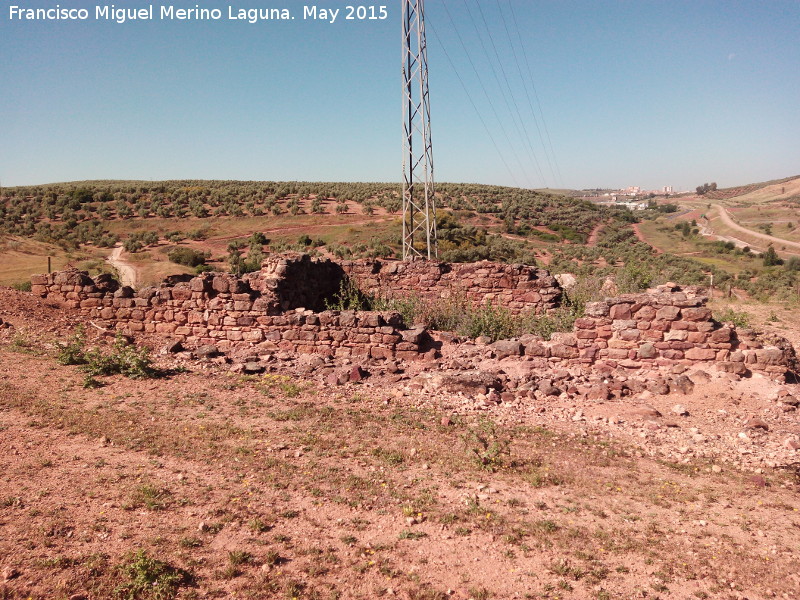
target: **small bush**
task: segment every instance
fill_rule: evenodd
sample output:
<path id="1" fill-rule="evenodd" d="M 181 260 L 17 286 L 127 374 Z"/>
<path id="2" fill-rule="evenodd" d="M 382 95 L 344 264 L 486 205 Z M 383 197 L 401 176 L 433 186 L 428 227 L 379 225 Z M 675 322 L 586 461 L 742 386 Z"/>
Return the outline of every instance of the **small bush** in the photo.
<path id="1" fill-rule="evenodd" d="M 83 327 L 79 326 L 76 330 L 75 334 L 69 338 L 66 344 L 56 343 L 57 355 L 57 363 L 64 365 L 81 365 L 86 364 L 85 351 L 84 352 L 85 336 Z"/>
<path id="2" fill-rule="evenodd" d="M 130 378 L 150 378 L 157 375 L 157 371 L 153 368 L 149 350 L 145 348 L 139 348 L 132 344 L 128 344 L 124 338 L 118 334 L 111 352 L 106 354 L 99 348 L 85 349 L 85 336 L 82 328 L 78 328 L 75 335 L 70 338 L 66 344 L 56 343 L 57 353 L 56 359 L 62 365 L 81 365 L 83 370 L 89 374 L 85 381 L 86 387 L 94 387 L 97 383 L 93 376 L 121 374 Z"/>
<path id="3" fill-rule="evenodd" d="M 459 333 L 475 338 L 482 336 L 486 336 L 494 340 L 512 337 L 518 328 L 517 321 L 508 309 L 501 307 L 495 307 L 488 302 L 479 308 L 472 308 L 466 312 L 465 318 L 459 328 Z"/>
<path id="4" fill-rule="evenodd" d="M 32 288 L 32 284 L 30 280 L 18 282 L 11 285 L 12 288 L 18 291 L 26 292 L 30 292 Z"/>
<path id="5" fill-rule="evenodd" d="M 150 378 L 156 376 L 156 371 L 151 367 L 152 362 L 148 348 L 139 348 L 132 344 L 128 344 L 120 334 L 116 339 L 111 353 L 105 354 L 98 348 L 87 351 L 84 355 L 86 361 L 85 370 L 92 375 L 108 375 L 121 374 L 130 378 Z"/>
<path id="6" fill-rule="evenodd" d="M 118 569 L 128 581 L 114 589 L 114 597 L 125 600 L 170 600 L 177 597 L 180 587 L 193 584 L 193 577 L 189 572 L 174 567 L 169 564 L 150 557 L 144 550 L 140 550 L 126 556 L 126 561 L 119 565 Z"/>
<path id="7" fill-rule="evenodd" d="M 210 254 L 189 248 L 183 247 L 178 247 L 170 251 L 167 256 L 170 261 L 174 263 L 190 267 L 195 267 L 204 265 Z"/>
<path id="8" fill-rule="evenodd" d="M 479 422 L 478 426 L 469 430 L 463 437 L 468 453 L 480 468 L 493 472 L 503 466 L 505 458 L 510 455 L 510 448 L 511 440 L 510 435 L 490 420 L 484 419 Z"/>
<path id="9" fill-rule="evenodd" d="M 360 290 L 352 279 L 344 276 L 340 282 L 339 289 L 332 299 L 325 299 L 325 306 L 327 310 L 372 310 L 375 299 L 365 294 Z"/>
<path id="10" fill-rule="evenodd" d="M 728 308 L 714 315 L 715 320 L 722 322 L 729 322 L 738 328 L 748 328 L 750 325 L 750 318 L 749 314 L 743 311 L 737 311 L 731 308 Z"/>

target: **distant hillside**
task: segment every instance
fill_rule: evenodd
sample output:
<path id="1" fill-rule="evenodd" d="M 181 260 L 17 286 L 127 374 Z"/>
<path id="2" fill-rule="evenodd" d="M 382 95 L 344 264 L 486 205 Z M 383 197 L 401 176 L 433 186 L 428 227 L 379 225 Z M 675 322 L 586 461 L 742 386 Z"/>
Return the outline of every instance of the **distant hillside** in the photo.
<path id="1" fill-rule="evenodd" d="M 125 239 L 135 229 L 158 229 L 157 224 L 189 222 L 218 224 L 238 219 L 256 218 L 253 227 L 280 219 L 284 223 L 294 217 L 321 215 L 345 216 L 358 214 L 360 221 L 390 217 L 401 212 L 400 188 L 397 184 L 375 183 L 327 183 L 181 180 L 177 181 L 83 181 L 3 189 L 0 198 L 0 229 L 6 233 L 74 247 L 87 243 L 107 247 Z M 583 242 L 600 222 L 612 218 L 631 218 L 624 210 L 600 208 L 588 202 L 546 192 L 483 185 L 442 183 L 436 187 L 437 209 L 452 213 L 445 230 L 468 225 L 557 242 L 562 241 Z M 116 227 L 114 222 L 137 223 L 136 227 Z"/>
<path id="2" fill-rule="evenodd" d="M 787 183 L 794 194 L 800 193 L 800 175 L 787 178 L 735 187 L 719 189 L 713 191 L 707 192 L 704 196 L 709 199 L 716 200 L 722 200 L 739 199 L 746 196 L 752 196 L 757 192 L 771 188 L 775 188 L 769 190 L 770 194 L 758 194 L 758 198 L 766 198 L 769 196 L 775 196 L 775 199 L 782 199 L 779 197 L 787 194 L 785 190 Z"/>

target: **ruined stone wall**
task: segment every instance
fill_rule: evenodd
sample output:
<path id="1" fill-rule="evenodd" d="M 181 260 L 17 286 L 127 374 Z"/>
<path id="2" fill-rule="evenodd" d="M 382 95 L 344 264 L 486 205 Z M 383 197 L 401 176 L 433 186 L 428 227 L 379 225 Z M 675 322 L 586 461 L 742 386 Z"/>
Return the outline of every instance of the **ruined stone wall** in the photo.
<path id="1" fill-rule="evenodd" d="M 752 370 L 778 376 L 798 367 L 793 347 L 784 340 L 765 341 L 749 330 L 737 330 L 732 326 L 716 322 L 706 304 L 708 299 L 697 287 L 684 289 L 667 285 L 645 293 L 625 295 L 587 304 L 584 317 L 577 319 L 572 333 L 557 333 L 547 342 L 528 336 L 520 340 L 519 352 L 555 364 L 564 365 L 585 364 L 599 370 L 630 370 L 667 368 L 676 365 L 710 364 L 720 370 L 742 375 Z"/>
<path id="2" fill-rule="evenodd" d="M 32 277 L 32 292 L 75 308 L 101 325 L 129 332 L 152 332 L 171 336 L 191 347 L 213 344 L 222 352 L 272 352 L 280 350 L 296 354 L 412 359 L 431 349 L 429 336 L 421 329 L 407 330 L 397 312 L 313 311 L 303 305 L 319 306 L 320 296 L 334 291 L 346 272 L 371 289 L 393 283 L 396 294 L 412 290 L 448 294 L 456 282 L 487 280 L 479 285 L 509 303 L 518 302 L 536 310 L 545 310 L 560 292 L 549 284 L 550 277 L 545 271 L 509 266 L 508 279 L 494 288 L 488 282 L 500 281 L 504 265 L 473 264 L 451 269 L 432 263 L 406 264 L 367 262 L 336 263 L 284 257 L 267 262 L 261 272 L 249 274 L 243 280 L 227 274 L 207 274 L 182 281 L 172 281 L 136 291 L 119 285 L 107 275 L 91 279 L 85 272 L 69 271 Z M 548 342 L 532 335 L 494 343 L 493 348 L 497 357 L 527 356 L 536 369 L 581 365 L 601 372 L 669 369 L 676 365 L 707 364 L 736 375 L 756 371 L 778 378 L 788 371 L 799 372 L 794 350 L 786 340 L 764 341 L 750 331 L 715 322 L 700 289 L 663 286 L 646 293 L 625 295 L 587 304 L 584 317 L 577 319 L 572 333 L 555 333 Z M 515 279 L 520 288 L 510 287 Z"/>
<path id="3" fill-rule="evenodd" d="M 476 263 L 445 263 L 429 261 L 402 262 L 394 261 L 367 261 L 361 260 L 340 263 L 344 272 L 356 281 L 362 291 L 382 298 L 400 298 L 408 296 L 419 296 L 428 300 L 436 300 L 462 294 L 475 305 L 487 303 L 504 307 L 516 314 L 529 311 L 539 315 L 558 306 L 562 295 L 561 286 L 546 270 L 524 265 L 512 265 L 485 261 Z"/>
<path id="4" fill-rule="evenodd" d="M 207 274 L 184 281 L 134 291 L 129 287 L 118 287 L 115 281 L 104 275 L 93 280 L 84 272 L 74 271 L 32 276 L 32 292 L 79 310 L 98 324 L 131 333 L 140 332 L 159 333 L 179 339 L 190 347 L 213 344 L 222 352 L 249 350 L 268 352 L 281 350 L 298 354 L 318 354 L 332 356 L 369 356 L 375 358 L 413 359 L 420 354 L 421 330 L 406 330 L 397 312 L 311 311 L 300 308 L 274 315 L 274 297 L 251 289 L 247 282 L 226 274 Z"/>

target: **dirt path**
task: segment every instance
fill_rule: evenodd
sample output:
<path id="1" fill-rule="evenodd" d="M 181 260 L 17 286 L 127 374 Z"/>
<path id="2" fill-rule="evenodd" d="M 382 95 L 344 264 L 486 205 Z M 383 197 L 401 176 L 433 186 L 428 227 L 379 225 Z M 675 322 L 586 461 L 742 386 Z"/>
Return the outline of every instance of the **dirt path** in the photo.
<path id="1" fill-rule="evenodd" d="M 800 252 L 800 243 L 790 241 L 780 238 L 762 233 L 744 227 L 734 222 L 726 208 L 718 204 L 712 205 L 717 211 L 722 221 L 726 226 L 739 232 L 751 236 L 776 244 L 789 247 Z"/>
<path id="2" fill-rule="evenodd" d="M 593 228 L 588 237 L 586 244 L 587 246 L 592 247 L 596 246 L 600 231 L 604 228 L 605 224 L 603 221 Z"/>
<path id="3" fill-rule="evenodd" d="M 122 245 L 117 245 L 106 259 L 108 263 L 116 269 L 119 274 L 120 280 L 123 285 L 134 287 L 137 285 L 138 276 L 136 268 L 128 262 L 122 259 L 121 256 L 123 249 Z"/>

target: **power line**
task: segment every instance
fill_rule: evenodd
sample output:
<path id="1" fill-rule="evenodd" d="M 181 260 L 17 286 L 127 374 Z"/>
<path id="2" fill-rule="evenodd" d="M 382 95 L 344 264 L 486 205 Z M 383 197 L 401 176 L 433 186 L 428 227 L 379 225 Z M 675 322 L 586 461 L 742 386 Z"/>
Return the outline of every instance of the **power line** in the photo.
<path id="1" fill-rule="evenodd" d="M 476 5 L 485 28 L 496 59 L 497 65 L 508 90 L 517 115 L 519 120 L 519 125 L 521 129 L 525 134 L 533 162 L 536 166 L 541 178 L 542 183 L 546 183 L 538 159 L 530 141 L 530 137 L 524 124 L 514 92 L 496 44 L 490 27 L 485 14 L 479 0 L 476 0 Z M 512 119 L 514 114 L 512 111 Z"/>
<path id="2" fill-rule="evenodd" d="M 556 156 L 553 147 L 549 131 L 539 98 L 532 72 L 530 61 L 528 57 L 527 51 L 520 32 L 519 22 L 513 7 L 513 2 L 508 1 L 513 23 L 514 23 L 522 52 L 526 64 L 528 75 L 528 80 L 532 89 L 540 115 L 550 153 L 548 154 L 542 135 L 541 129 L 539 129 L 539 123 L 532 105 L 530 108 L 540 136 L 551 171 L 553 171 L 553 165 L 555 165 L 555 174 L 556 182 L 559 187 L 563 187 L 563 180 Z M 531 101 L 530 95 L 528 95 L 529 105 Z M 552 156 L 552 163 L 550 159 Z"/>
<path id="3" fill-rule="evenodd" d="M 438 34 L 435 27 L 429 25 L 429 28 L 439 43 L 444 53 L 464 91 L 467 98 L 475 111 L 495 149 L 499 157 L 508 171 L 514 183 L 515 187 L 521 187 L 518 182 L 514 174 L 505 158 L 481 113 L 478 109 L 464 81 L 460 75 L 455 64 Z"/>
<path id="4" fill-rule="evenodd" d="M 488 101 L 489 105 L 497 120 L 501 130 L 506 139 L 510 149 L 518 163 L 523 173 L 527 177 L 529 185 L 532 183 L 521 160 L 520 159 L 494 105 L 481 76 L 472 59 L 468 51 L 461 35 L 457 28 L 449 10 L 443 1 L 442 5 L 453 28 L 469 63 L 474 71 L 482 90 Z"/>
<path id="5" fill-rule="evenodd" d="M 472 13 L 466 0 L 462 0 L 463 3 L 474 29 L 477 37 L 488 63 L 491 65 L 492 61 L 480 31 L 476 23 Z M 506 105 L 506 107 L 513 120 L 514 114 L 505 89 L 499 80 L 496 68 L 491 68 L 490 71 L 494 77 L 494 79 Z M 527 149 L 529 157 L 535 166 L 541 181 L 545 179 L 535 153 L 528 138 L 528 145 Z M 517 126 L 517 121 L 514 125 Z M 523 148 L 525 147 L 523 141 Z"/>

